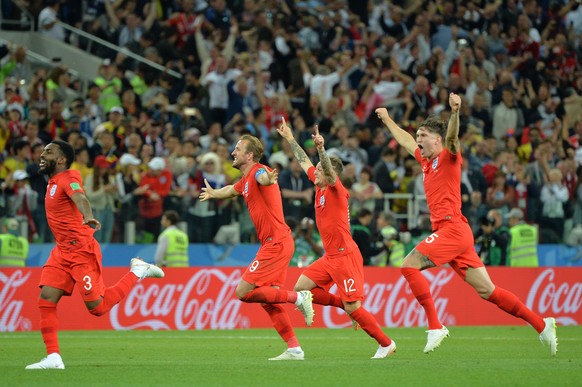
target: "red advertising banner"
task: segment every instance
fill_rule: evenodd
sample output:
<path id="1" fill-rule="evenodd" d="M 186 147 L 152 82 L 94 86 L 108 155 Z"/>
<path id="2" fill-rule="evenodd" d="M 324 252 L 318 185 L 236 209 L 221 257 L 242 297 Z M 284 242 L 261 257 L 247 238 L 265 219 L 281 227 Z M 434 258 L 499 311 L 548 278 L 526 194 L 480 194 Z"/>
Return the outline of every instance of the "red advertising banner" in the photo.
<path id="1" fill-rule="evenodd" d="M 271 321 L 259 305 L 242 303 L 233 294 L 244 268 L 235 267 L 199 267 L 183 269 L 166 269 L 165 279 L 148 279 L 138 282 L 125 299 L 105 316 L 96 317 L 88 313 L 79 294 L 62 298 L 58 308 L 60 330 L 99 329 L 131 330 L 136 329 L 170 330 L 258 328 L 271 327 Z M 543 316 L 554 316 L 561 325 L 582 325 L 582 268 L 533 268 L 529 269 L 489 268 L 490 275 L 496 284 L 514 292 L 529 308 Z M 429 281 L 441 321 L 446 325 L 521 325 L 525 323 L 501 311 L 495 305 L 483 300 L 449 268 L 427 270 L 423 272 Z M 399 270 L 391 268 L 367 268 L 365 269 L 366 287 L 364 305 L 384 327 L 401 327 L 426 326 L 426 319 L 423 311 L 414 298 Z M 0 332 L 39 330 L 39 314 L 37 308 L 39 292 L 38 284 L 41 268 L 9 269 L 0 270 Z M 343 310 L 316 305 L 314 326 L 332 328 L 351 327 L 351 322 Z M 105 284 L 114 284 L 127 270 L 122 268 L 104 268 Z M 290 303 L 287 307 L 295 327 L 304 327 L 302 315 Z M 287 286 L 290 290 L 301 272 L 299 268 L 289 268 Z"/>

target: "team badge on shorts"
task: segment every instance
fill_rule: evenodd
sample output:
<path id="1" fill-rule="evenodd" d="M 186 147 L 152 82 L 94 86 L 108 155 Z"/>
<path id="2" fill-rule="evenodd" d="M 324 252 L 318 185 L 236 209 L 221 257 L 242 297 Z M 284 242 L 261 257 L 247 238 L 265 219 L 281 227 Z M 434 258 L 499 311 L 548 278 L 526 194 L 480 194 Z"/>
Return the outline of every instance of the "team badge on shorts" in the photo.
<path id="1" fill-rule="evenodd" d="M 52 186 L 49 193 L 52 198 L 54 196 L 57 189 L 57 185 L 56 184 Z"/>
<path id="2" fill-rule="evenodd" d="M 435 170 L 437 168 L 438 164 L 438 157 L 434 159 L 432 163 L 432 169 Z"/>

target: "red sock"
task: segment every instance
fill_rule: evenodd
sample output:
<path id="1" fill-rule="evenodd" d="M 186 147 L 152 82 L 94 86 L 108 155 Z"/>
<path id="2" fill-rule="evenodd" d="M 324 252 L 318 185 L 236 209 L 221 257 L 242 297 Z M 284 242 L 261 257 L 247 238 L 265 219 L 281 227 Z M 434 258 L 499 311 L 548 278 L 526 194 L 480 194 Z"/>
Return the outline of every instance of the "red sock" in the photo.
<path id="1" fill-rule="evenodd" d="M 119 280 L 117 284 L 106 289 L 101 303 L 95 308 L 90 310 L 90 313 L 97 316 L 101 316 L 110 311 L 112 307 L 119 303 L 129 292 L 131 289 L 137 282 L 139 278 L 130 271 Z"/>
<path id="2" fill-rule="evenodd" d="M 289 317 L 287 313 L 284 309 L 282 305 L 274 304 L 263 304 L 262 306 L 269 315 L 274 327 L 283 340 L 287 343 L 288 348 L 298 347 L 299 343 L 296 337 Z"/>
<path id="3" fill-rule="evenodd" d="M 442 325 L 439 320 L 430 291 L 430 288 L 427 280 L 421 273 L 419 269 L 411 268 L 401 268 L 401 272 L 407 281 L 413 293 L 417 300 L 423 308 L 427 317 L 429 330 L 437 329 L 441 329 Z"/>
<path id="4" fill-rule="evenodd" d="M 495 304 L 504 311 L 514 316 L 522 319 L 529 323 L 538 333 L 541 333 L 545 327 L 545 323 L 541 317 L 532 311 L 511 292 L 497 286 L 487 300 Z"/>
<path id="5" fill-rule="evenodd" d="M 310 290 L 313 295 L 313 303 L 321 305 L 327 305 L 337 307 L 343 309 L 344 307 L 341 298 L 326 291 L 322 288 L 316 287 Z"/>
<path id="6" fill-rule="evenodd" d="M 294 302 L 297 300 L 297 296 L 296 292 L 287 291 L 287 290 L 278 289 L 268 286 L 256 287 L 253 291 L 246 294 L 241 300 L 242 301 L 248 303 L 256 303 L 277 304 L 281 303 Z"/>
<path id="7" fill-rule="evenodd" d="M 349 315 L 357 322 L 366 333 L 377 341 L 381 346 L 385 347 L 390 345 L 392 341 L 381 329 L 378 323 L 373 316 L 365 308 L 361 307 L 356 310 Z"/>
<path id="8" fill-rule="evenodd" d="M 57 304 L 51 302 L 45 299 L 39 298 L 38 303 L 41 318 L 40 319 L 40 325 L 42 337 L 46 347 L 47 355 L 53 353 L 60 353 L 58 341 L 58 326 L 57 309 L 56 311 Z"/>

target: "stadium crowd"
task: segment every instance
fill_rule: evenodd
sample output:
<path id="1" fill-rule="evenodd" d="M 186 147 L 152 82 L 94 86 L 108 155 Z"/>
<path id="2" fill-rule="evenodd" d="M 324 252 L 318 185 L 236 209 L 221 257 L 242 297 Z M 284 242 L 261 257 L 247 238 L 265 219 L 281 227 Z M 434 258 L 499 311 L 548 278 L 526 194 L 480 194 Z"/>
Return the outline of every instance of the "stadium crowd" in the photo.
<path id="1" fill-rule="evenodd" d="M 1 49 L 0 94 L 0 173 L 1 185 L 0 215 L 26 222 L 31 242 L 51 242 L 43 207 L 47 181 L 37 170 L 44 145 L 57 137 L 70 142 L 76 150 L 75 168 L 82 173 L 86 194 L 103 228 L 95 236 L 101 242 L 123 242 L 124 223 L 135 219 L 140 242 L 155 241 L 160 232 L 160 220 L 165 210 L 176 210 L 187 223 L 190 242 L 211 242 L 221 227 L 239 224 L 242 242 L 253 242 L 254 230 L 242 200 L 198 201 L 204 178 L 215 188 L 234 183 L 241 175 L 231 164 L 230 145 L 247 132 L 260 138 L 266 147 L 265 162 L 278 170 L 285 215 L 295 224 L 304 225 L 303 218 L 313 218 L 313 189 L 285 141 L 275 131 L 285 117 L 315 165 L 318 157 L 311 136 L 317 123 L 330 154 L 338 156 L 347 164 L 341 181 L 350 189 L 350 208 L 356 223 L 365 215 L 371 235 L 379 231 L 375 220 L 383 215 L 383 194 L 392 193 L 424 194 L 420 165 L 394 141 L 373 112 L 376 107 L 386 106 L 399 125 L 412 131 L 430 114 L 448 120 L 448 96 L 451 91 L 463 97 L 460 136 L 464 161 L 462 179 L 463 212 L 477 234 L 483 217 L 493 208 L 503 216 L 516 207 L 522 210 L 526 222 L 539 225 L 541 243 L 562 243 L 573 228 L 582 227 L 582 58 L 582 7 L 578 1 L 493 0 L 411 0 L 405 1 L 293 0 L 135 0 L 25 1 L 38 19 L 37 30 L 103 58 L 99 71 L 88 85 L 71 76 L 66 63 L 55 63 L 50 68 L 31 64 L 23 47 L 7 45 Z M 54 22 L 55 18 L 125 48 L 119 53 L 67 32 Z M 128 50 L 182 74 L 182 79 L 157 71 L 126 55 Z M 396 213 L 406 212 L 406 201 L 392 200 L 390 210 Z M 402 231 L 420 227 L 404 223 L 395 225 Z"/>

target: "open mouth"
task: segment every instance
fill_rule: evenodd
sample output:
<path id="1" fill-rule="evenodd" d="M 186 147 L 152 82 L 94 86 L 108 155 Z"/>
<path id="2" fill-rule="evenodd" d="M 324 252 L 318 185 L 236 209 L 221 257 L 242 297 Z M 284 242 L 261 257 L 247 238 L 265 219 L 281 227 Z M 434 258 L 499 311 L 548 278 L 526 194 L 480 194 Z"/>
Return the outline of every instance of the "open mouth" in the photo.
<path id="1" fill-rule="evenodd" d="M 423 148 L 424 147 L 420 144 L 418 144 L 419 149 L 422 150 Z"/>

